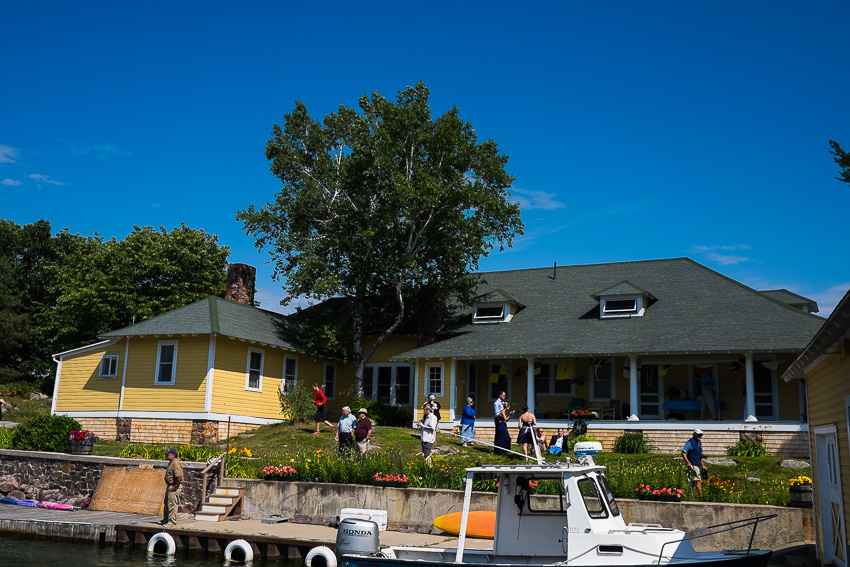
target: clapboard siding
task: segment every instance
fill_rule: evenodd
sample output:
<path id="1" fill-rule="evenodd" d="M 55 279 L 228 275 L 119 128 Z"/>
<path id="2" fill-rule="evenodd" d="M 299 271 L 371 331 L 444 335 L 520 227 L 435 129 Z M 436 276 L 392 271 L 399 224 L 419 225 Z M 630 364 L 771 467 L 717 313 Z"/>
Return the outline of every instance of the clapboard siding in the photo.
<path id="1" fill-rule="evenodd" d="M 198 412 L 203 411 L 209 346 L 209 336 L 184 337 L 140 338 L 131 338 L 123 410 L 130 411 L 165 411 Z M 174 385 L 155 385 L 155 375 L 158 345 L 160 340 L 177 340 L 177 360 Z"/>
<path id="2" fill-rule="evenodd" d="M 119 343 L 74 355 L 63 357 L 56 406 L 56 411 L 113 411 L 118 409 L 124 359 L 124 340 Z M 99 378 L 99 368 L 101 357 L 106 354 L 118 355 L 118 373 L 116 378 Z"/>

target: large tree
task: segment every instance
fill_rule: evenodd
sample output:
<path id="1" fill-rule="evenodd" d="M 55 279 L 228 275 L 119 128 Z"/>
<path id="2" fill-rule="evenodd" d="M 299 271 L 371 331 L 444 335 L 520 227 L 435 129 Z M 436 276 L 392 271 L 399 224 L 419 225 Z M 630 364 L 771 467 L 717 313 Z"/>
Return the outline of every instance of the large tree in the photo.
<path id="1" fill-rule="evenodd" d="M 237 216 L 260 250 L 267 249 L 274 261 L 276 277 L 283 277 L 286 302 L 299 295 L 314 298 L 344 297 L 350 299 L 352 355 L 355 365 L 355 395 L 363 396 L 363 367 L 384 339 L 397 328 L 405 315 L 405 297 L 425 287 L 468 296 L 477 281 L 478 261 L 495 246 L 509 246 L 523 228 L 518 205 L 510 202 L 508 190 L 514 178 L 505 171 L 507 158 L 492 140 L 479 141 L 471 124 L 460 119 L 457 107 L 434 119 L 428 104 L 429 90 L 420 82 L 399 92 L 395 103 L 377 93 L 359 98 L 359 112 L 343 105 L 320 122 L 310 117 L 304 104 L 296 101 L 294 110 L 275 126 L 265 149 L 271 171 L 284 185 L 272 202 L 240 211 Z M 391 317 L 364 354 L 362 338 L 368 308 L 377 296 L 389 298 L 379 303 Z"/>
<path id="2" fill-rule="evenodd" d="M 830 152 L 834 157 L 834 161 L 838 164 L 841 169 L 839 173 L 840 177 L 835 178 L 846 183 L 850 183 L 850 154 L 844 151 L 836 141 L 830 140 L 829 143 L 832 148 Z"/>

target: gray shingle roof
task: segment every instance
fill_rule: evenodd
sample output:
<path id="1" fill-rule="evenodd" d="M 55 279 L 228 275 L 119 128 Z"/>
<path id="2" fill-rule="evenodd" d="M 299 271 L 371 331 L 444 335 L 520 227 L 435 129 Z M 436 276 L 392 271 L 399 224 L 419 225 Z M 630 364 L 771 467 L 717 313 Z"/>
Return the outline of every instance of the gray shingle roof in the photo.
<path id="1" fill-rule="evenodd" d="M 687 258 L 559 267 L 554 275 L 551 267 L 535 269 L 482 273 L 485 282 L 477 292 L 483 295 L 494 289 L 504 290 L 526 307 L 506 324 L 472 325 L 469 308 L 458 312 L 445 328 L 457 336 L 398 355 L 395 359 L 448 357 L 483 358 L 671 354 L 708 354 L 754 352 L 800 352 L 824 322 L 823 318 L 801 312 Z M 599 290 L 615 289 L 623 281 L 656 297 L 642 317 L 599 319 L 599 302 L 590 296 Z"/>
<path id="2" fill-rule="evenodd" d="M 296 326 L 290 323 L 284 315 L 244 305 L 217 297 L 210 296 L 202 300 L 128 327 L 102 334 L 101 338 L 132 336 L 217 334 L 297 351 Z"/>
<path id="3" fill-rule="evenodd" d="M 785 289 L 779 289 L 775 290 L 765 290 L 760 292 L 772 298 L 792 306 L 799 307 L 808 307 L 811 313 L 815 313 L 819 311 L 817 303 L 813 300 L 797 294 Z"/>
<path id="4" fill-rule="evenodd" d="M 803 352 L 788 368 L 781 377 L 787 381 L 796 378 L 804 377 L 808 366 L 813 363 L 837 342 L 847 336 L 850 331 L 850 291 L 848 291 L 840 301 L 822 327 L 812 339 Z"/>

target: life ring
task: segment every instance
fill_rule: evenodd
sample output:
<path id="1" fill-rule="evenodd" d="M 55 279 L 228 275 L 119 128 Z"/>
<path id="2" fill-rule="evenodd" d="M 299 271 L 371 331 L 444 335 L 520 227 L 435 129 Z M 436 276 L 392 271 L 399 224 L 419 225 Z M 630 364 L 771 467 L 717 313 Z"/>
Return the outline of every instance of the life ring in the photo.
<path id="1" fill-rule="evenodd" d="M 337 559 L 335 553 L 329 548 L 325 546 L 319 546 L 312 549 L 307 555 L 304 561 L 307 567 L 337 567 Z"/>
<path id="2" fill-rule="evenodd" d="M 252 561 L 254 557 L 254 553 L 250 544 L 245 539 L 239 539 L 230 542 L 225 549 L 224 556 L 227 561 L 240 562 L 245 562 Z"/>
<path id="3" fill-rule="evenodd" d="M 148 554 L 165 555 L 175 555 L 176 551 L 176 544 L 172 536 L 166 532 L 161 532 L 154 535 L 149 541 L 147 547 Z"/>

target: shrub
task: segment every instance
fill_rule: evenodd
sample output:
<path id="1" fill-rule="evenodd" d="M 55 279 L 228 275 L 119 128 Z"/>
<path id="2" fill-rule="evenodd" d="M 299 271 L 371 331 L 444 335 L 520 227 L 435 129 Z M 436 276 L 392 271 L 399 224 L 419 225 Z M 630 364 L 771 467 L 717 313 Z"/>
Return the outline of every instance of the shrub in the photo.
<path id="1" fill-rule="evenodd" d="M 643 454 L 651 452 L 654 447 L 650 439 L 646 436 L 644 432 L 637 431 L 626 432 L 615 440 L 613 449 L 615 453 L 632 454 Z"/>
<path id="2" fill-rule="evenodd" d="M 580 435 L 568 441 L 568 445 L 567 452 L 573 452 L 574 447 L 576 443 L 583 442 L 593 442 L 598 440 L 592 436 L 586 435 Z"/>
<path id="3" fill-rule="evenodd" d="M 31 395 L 39 392 L 39 387 L 36 385 L 28 382 L 20 381 L 15 381 L 2 384 L 0 384 L 0 392 L 7 396 L 12 396 L 27 399 L 29 399 Z M 52 389 L 50 393 L 52 394 Z"/>
<path id="4" fill-rule="evenodd" d="M 727 449 L 727 454 L 731 456 L 745 457 L 758 457 L 765 456 L 767 452 L 762 442 L 746 439 L 742 439 L 733 446 Z"/>
<path id="5" fill-rule="evenodd" d="M 72 418 L 66 416 L 43 414 L 32 419 L 16 427 L 12 436 L 10 449 L 20 450 L 58 452 L 69 452 L 69 435 L 72 430 L 81 429 L 80 424 Z"/>
<path id="6" fill-rule="evenodd" d="M 296 383 L 295 385 L 289 388 L 286 394 L 279 392 L 279 397 L 282 413 L 286 418 L 290 424 L 307 422 L 311 420 L 316 412 L 316 409 L 312 387 L 308 388 Z"/>
<path id="7" fill-rule="evenodd" d="M 0 448 L 8 448 L 10 444 L 13 431 L 13 429 L 7 428 L 0 428 Z"/>
<path id="8" fill-rule="evenodd" d="M 369 417 L 373 422 L 392 427 L 404 427 L 412 418 L 412 413 L 410 410 L 391 405 L 385 402 L 371 399 L 354 398 L 349 404 L 353 412 L 357 411 L 361 408 L 367 409 Z"/>

